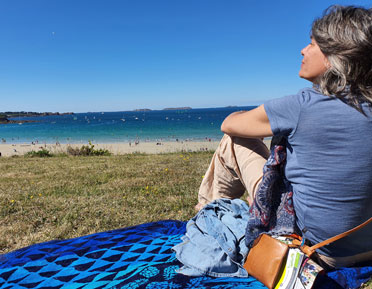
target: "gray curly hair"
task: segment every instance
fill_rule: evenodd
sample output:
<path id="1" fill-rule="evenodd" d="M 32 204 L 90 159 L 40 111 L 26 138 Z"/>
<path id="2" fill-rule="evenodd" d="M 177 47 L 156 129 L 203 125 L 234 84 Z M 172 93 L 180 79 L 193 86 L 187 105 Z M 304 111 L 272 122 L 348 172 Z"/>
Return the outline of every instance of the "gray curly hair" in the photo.
<path id="1" fill-rule="evenodd" d="M 319 46 L 321 50 L 326 56 L 330 64 L 330 68 L 320 77 L 318 84 L 318 89 L 325 95 L 338 97 L 359 110 L 362 103 L 368 103 L 371 108 L 372 104 L 372 9 L 368 9 L 352 6 L 341 6 L 335 5 L 326 9 L 322 17 L 315 20 L 312 25 L 312 36 Z"/>

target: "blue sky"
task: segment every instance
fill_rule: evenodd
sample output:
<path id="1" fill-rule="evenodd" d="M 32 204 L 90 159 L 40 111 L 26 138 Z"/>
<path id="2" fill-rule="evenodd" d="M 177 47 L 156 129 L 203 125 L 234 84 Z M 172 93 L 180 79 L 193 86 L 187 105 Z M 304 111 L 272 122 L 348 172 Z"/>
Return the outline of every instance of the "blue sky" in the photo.
<path id="1" fill-rule="evenodd" d="M 234 0 L 0 0 L 0 111 L 71 111 L 75 112 L 132 110 L 138 108 L 161 109 L 167 107 L 189 106 L 194 107 L 215 107 L 231 105 L 257 105 L 268 99 L 295 93 L 300 89 L 311 84 L 297 76 L 301 60 L 300 49 L 309 43 L 309 31 L 314 18 L 320 16 L 325 8 L 333 4 L 372 6 L 370 0 L 338 1 L 321 0 L 307 1 L 298 0 L 280 1 Z"/>

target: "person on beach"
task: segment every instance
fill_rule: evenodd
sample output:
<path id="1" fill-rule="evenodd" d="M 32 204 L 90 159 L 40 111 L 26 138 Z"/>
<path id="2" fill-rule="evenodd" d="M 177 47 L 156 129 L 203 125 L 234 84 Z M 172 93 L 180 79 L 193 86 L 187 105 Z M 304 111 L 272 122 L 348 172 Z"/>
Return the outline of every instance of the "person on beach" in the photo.
<path id="1" fill-rule="evenodd" d="M 313 83 L 312 88 L 304 88 L 296 94 L 268 101 L 251 111 L 233 113 L 226 118 L 222 124 L 221 129 L 225 134 L 214 155 L 200 187 L 198 196 L 199 202 L 195 208 L 199 210 L 208 203 L 219 198 L 240 198 L 246 189 L 249 195 L 248 201 L 250 205 L 262 178 L 262 169 L 270 153 L 261 138 L 280 135 L 285 138 L 287 155 L 285 175 L 293 188 L 293 201 L 296 214 L 296 223 L 305 238 L 314 244 L 334 236 L 358 225 L 370 218 L 372 213 L 372 146 L 369 142 L 372 138 L 372 9 L 350 6 L 330 6 L 322 16 L 313 22 L 311 32 L 311 42 L 300 51 L 303 57 L 299 76 Z M 372 225 L 369 225 L 351 235 L 322 248 L 317 253 L 318 259 L 323 265 L 334 268 L 372 260 Z"/>

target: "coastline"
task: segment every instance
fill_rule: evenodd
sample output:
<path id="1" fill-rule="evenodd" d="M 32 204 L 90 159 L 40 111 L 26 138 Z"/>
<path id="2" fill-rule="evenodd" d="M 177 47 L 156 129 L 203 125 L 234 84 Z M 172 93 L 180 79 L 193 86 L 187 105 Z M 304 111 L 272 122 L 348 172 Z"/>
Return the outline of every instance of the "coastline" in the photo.
<path id="1" fill-rule="evenodd" d="M 220 141 L 164 141 L 162 142 L 139 142 L 138 144 L 126 142 L 112 143 L 93 143 L 95 149 L 108 149 L 112 154 L 117 155 L 137 153 L 156 154 L 162 153 L 185 152 L 208 151 L 215 151 Z M 43 148 L 47 149 L 52 153 L 66 153 L 68 146 L 75 148 L 88 144 L 29 144 L 31 143 L 11 144 L 0 144 L 0 149 L 1 157 L 21 156 L 31 151 L 38 151 Z M 268 139 L 263 140 L 268 147 L 270 144 L 270 140 Z"/>

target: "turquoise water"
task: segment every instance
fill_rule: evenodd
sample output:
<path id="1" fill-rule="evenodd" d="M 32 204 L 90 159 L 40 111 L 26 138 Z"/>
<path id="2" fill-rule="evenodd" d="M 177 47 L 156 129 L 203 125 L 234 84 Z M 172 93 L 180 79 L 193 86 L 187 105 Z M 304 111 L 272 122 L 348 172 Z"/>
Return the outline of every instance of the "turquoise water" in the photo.
<path id="1" fill-rule="evenodd" d="M 145 141 L 205 140 L 206 139 L 217 140 L 221 138 L 220 126 L 224 118 L 234 111 L 243 110 L 249 110 L 255 107 L 250 106 L 248 107 L 234 107 L 199 109 L 183 110 L 168 110 L 137 112 L 133 111 L 94 113 L 79 113 L 72 115 L 49 116 L 26 118 L 15 118 L 18 120 L 34 120 L 38 122 L 18 124 L 0 124 L 0 139 L 6 140 L 6 143 L 29 143 L 38 141 L 40 143 L 85 143 L 89 141 L 101 143 Z"/>

